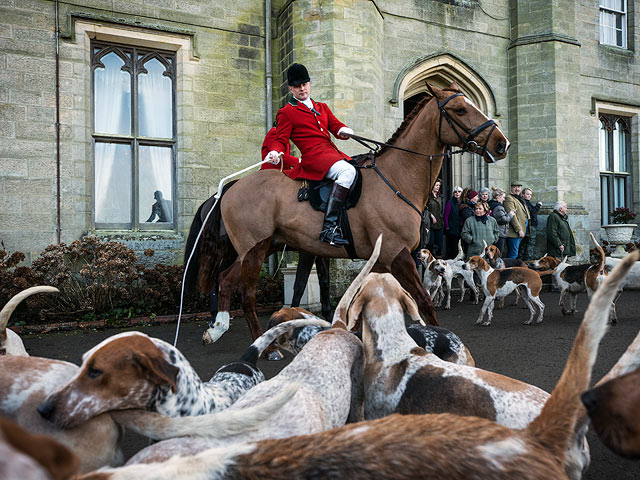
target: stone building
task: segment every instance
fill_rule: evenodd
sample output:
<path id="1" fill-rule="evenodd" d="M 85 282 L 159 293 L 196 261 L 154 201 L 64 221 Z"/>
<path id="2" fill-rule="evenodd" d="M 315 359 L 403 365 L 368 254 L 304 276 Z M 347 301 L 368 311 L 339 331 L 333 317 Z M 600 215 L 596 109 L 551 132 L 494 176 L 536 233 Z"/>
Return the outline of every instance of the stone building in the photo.
<path id="1" fill-rule="evenodd" d="M 640 109 L 640 62 L 635 50 L 638 40 L 637 1 L 619 0 L 243 0 L 224 2 L 216 0 L 7 0 L 0 7 L 0 238 L 7 249 L 35 255 L 51 243 L 72 241 L 87 233 L 124 240 L 138 250 L 154 246 L 162 261 L 180 262 L 185 236 L 198 205 L 216 191 L 221 177 L 258 161 L 263 136 L 287 94 L 284 73 L 292 62 L 304 63 L 312 74 L 312 96 L 329 104 L 338 117 L 363 136 L 384 140 L 390 137 L 409 110 L 426 92 L 425 80 L 441 87 L 454 81 L 489 116 L 495 118 L 513 143 L 508 158 L 489 167 L 471 154 L 460 155 L 442 168 L 445 185 L 508 187 L 510 179 L 519 178 L 534 190 L 534 199 L 544 201 L 542 220 L 556 201 L 566 200 L 583 257 L 589 231 L 598 232 L 614 206 L 623 205 L 639 210 L 638 113 Z M 343 148 L 349 153 L 362 153 L 362 147 L 352 141 Z"/>

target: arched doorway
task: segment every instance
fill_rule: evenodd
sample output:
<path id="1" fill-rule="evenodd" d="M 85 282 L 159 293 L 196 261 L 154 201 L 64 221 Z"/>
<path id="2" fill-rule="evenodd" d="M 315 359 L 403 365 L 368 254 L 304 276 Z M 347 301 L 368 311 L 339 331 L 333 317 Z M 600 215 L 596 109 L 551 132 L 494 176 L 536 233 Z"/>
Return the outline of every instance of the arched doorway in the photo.
<path id="1" fill-rule="evenodd" d="M 440 88 L 447 88 L 454 80 L 471 101 L 490 118 L 496 117 L 495 99 L 487 83 L 473 69 L 459 59 L 449 54 L 440 54 L 420 58 L 403 69 L 397 77 L 394 87 L 394 94 L 390 102 L 400 104 L 403 109 L 403 116 L 407 116 L 420 100 L 429 94 L 426 86 L 427 82 Z M 448 199 L 454 186 L 471 187 L 477 190 L 484 186 L 489 186 L 489 175 L 488 166 L 479 155 L 468 153 L 454 155 L 450 161 L 443 162 L 442 169 L 440 175 L 443 181 L 443 195 Z"/>

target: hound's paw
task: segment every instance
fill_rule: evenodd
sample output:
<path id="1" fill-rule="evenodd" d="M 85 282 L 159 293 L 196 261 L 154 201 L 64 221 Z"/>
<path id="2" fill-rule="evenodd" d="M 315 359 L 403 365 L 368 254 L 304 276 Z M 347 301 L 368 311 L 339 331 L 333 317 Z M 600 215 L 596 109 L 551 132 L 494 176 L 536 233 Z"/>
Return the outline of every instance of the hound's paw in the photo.
<path id="1" fill-rule="evenodd" d="M 273 351 L 266 354 L 268 362 L 269 361 L 278 361 L 283 360 L 283 356 L 277 349 Z"/>
<path id="2" fill-rule="evenodd" d="M 479 325 L 484 326 L 490 326 L 491 324 L 491 322 L 490 321 L 487 321 L 483 322 Z"/>

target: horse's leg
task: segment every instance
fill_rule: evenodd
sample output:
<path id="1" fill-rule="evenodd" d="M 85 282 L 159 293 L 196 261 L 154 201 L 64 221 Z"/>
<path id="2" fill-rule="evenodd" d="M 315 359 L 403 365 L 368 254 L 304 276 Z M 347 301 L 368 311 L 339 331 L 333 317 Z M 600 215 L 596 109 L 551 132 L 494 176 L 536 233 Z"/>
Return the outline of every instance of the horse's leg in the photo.
<path id="1" fill-rule="evenodd" d="M 210 292 L 209 297 L 209 307 L 211 315 L 213 316 L 217 315 L 218 309 L 218 295 L 215 289 Z"/>
<path id="2" fill-rule="evenodd" d="M 414 261 L 409 251 L 404 247 L 393 261 L 391 265 L 391 272 L 405 290 L 407 290 L 416 302 L 420 311 L 426 322 L 437 327 L 438 325 L 434 306 L 428 293 L 425 289 L 421 281 Z"/>
<path id="3" fill-rule="evenodd" d="M 330 287 L 330 275 L 329 258 L 316 256 L 315 261 L 319 284 L 322 314 L 326 320 L 331 321 L 331 310 Z"/>
<path id="4" fill-rule="evenodd" d="M 209 322 L 209 328 L 203 333 L 203 341 L 204 345 L 216 342 L 229 328 L 231 297 L 240 278 L 241 266 L 239 261 L 235 261 L 231 266 L 219 274 L 219 295 L 217 305 L 217 312 L 215 315 L 215 319 Z"/>
<path id="5" fill-rule="evenodd" d="M 294 285 L 294 289 L 291 303 L 291 307 L 299 307 L 301 299 L 307 284 L 314 261 L 315 256 L 303 251 L 299 251 L 299 256 Z"/>
<path id="6" fill-rule="evenodd" d="M 260 325 L 255 307 L 256 297 L 256 293 L 261 267 L 271 243 L 271 236 L 255 245 L 244 257 L 241 266 L 240 281 L 242 285 L 243 309 L 245 318 L 247 321 L 251 335 L 254 340 L 261 336 L 263 331 Z M 264 350 L 263 355 L 269 360 L 281 360 L 283 357 L 276 347 L 270 346 Z"/>

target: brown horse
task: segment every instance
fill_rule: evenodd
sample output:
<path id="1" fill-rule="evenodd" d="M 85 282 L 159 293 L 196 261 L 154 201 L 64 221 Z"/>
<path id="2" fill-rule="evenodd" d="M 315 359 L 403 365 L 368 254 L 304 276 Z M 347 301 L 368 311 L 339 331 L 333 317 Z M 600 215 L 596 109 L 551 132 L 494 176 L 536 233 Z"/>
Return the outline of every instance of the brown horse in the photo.
<path id="1" fill-rule="evenodd" d="M 369 258 L 379 233 L 384 233 L 383 247 L 374 271 L 392 273 L 417 302 L 421 314 L 430 324 L 437 325 L 433 304 L 422 284 L 410 253 L 419 243 L 421 212 L 439 172 L 446 146 L 457 146 L 482 155 L 488 164 L 505 157 L 510 143 L 493 120 L 489 119 L 461 93 L 454 82 L 448 89 L 429 87 L 432 94 L 417 105 L 388 142 L 392 147 L 384 147 L 376 155 L 375 162 L 378 172 L 363 168 L 363 185 L 359 203 L 348 212 L 356 253 L 359 258 Z M 323 214 L 310 208 L 307 203 L 295 201 L 300 184 L 276 170 L 267 170 L 242 178 L 226 191 L 220 202 L 221 225 L 237 253 L 237 258 L 231 266 L 220 271 L 218 314 L 202 338 L 205 343 L 213 343 L 228 329 L 230 297 L 235 288 L 240 287 L 244 311 L 253 339 L 262 333 L 255 309 L 256 288 L 262 263 L 268 253 L 284 244 L 324 257 L 348 258 L 346 251 L 320 241 L 318 236 Z"/>

